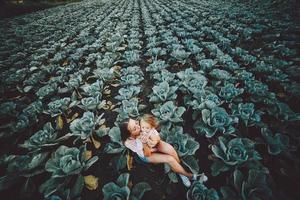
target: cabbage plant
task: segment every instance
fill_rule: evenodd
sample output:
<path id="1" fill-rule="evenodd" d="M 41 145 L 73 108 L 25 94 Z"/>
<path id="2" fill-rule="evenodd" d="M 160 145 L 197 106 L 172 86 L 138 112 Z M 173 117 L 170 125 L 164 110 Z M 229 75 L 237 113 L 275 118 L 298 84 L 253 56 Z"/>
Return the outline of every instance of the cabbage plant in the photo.
<path id="1" fill-rule="evenodd" d="M 264 172 L 259 170 L 251 169 L 248 172 L 248 178 L 246 178 L 240 170 L 236 169 L 230 178 L 230 182 L 229 180 L 230 185 L 221 187 L 220 191 L 222 195 L 222 199 L 227 200 L 245 200 L 254 199 L 259 200 L 268 199 L 272 199 L 273 196 L 272 191 L 268 185 L 267 178 L 268 175 Z"/>
<path id="2" fill-rule="evenodd" d="M 8 102 L 1 103 L 0 106 L 0 118 L 10 116 L 14 116 L 16 113 L 16 108 L 17 104 L 15 102 L 11 101 L 6 101 Z"/>
<path id="3" fill-rule="evenodd" d="M 126 63 L 131 64 L 129 65 L 137 63 L 140 59 L 139 51 L 133 50 L 131 51 L 126 51 L 123 55 L 123 57 Z"/>
<path id="4" fill-rule="evenodd" d="M 160 84 L 153 86 L 152 90 L 153 92 L 148 96 L 150 97 L 149 101 L 151 102 L 158 103 L 162 103 L 169 100 L 175 100 L 177 96 L 176 91 L 178 87 L 176 86 L 169 86 L 168 82 L 161 82 Z"/>
<path id="5" fill-rule="evenodd" d="M 254 109 L 254 104 L 252 103 L 240 103 L 237 105 L 233 105 L 232 107 L 233 115 L 239 117 L 239 119 L 241 119 L 246 126 L 253 126 L 260 123 L 261 121 L 261 116 L 263 113 L 262 111 Z"/>
<path id="6" fill-rule="evenodd" d="M 139 102 L 137 98 L 132 98 L 128 100 L 122 100 L 121 105 L 117 110 L 118 114 L 116 122 L 117 121 L 119 122 L 127 118 L 135 118 L 139 116 L 140 114 L 140 110 L 144 109 L 145 106 L 141 104 L 139 106 Z"/>
<path id="7" fill-rule="evenodd" d="M 81 101 L 81 105 L 79 105 L 77 106 L 85 110 L 95 110 L 99 105 L 100 104 L 99 95 L 98 95 L 94 97 L 90 97 L 82 98 Z"/>
<path id="8" fill-rule="evenodd" d="M 142 76 L 138 74 L 126 74 L 128 75 L 121 76 L 121 85 L 136 85 L 140 84 L 140 82 L 144 80 L 143 76 Z"/>
<path id="9" fill-rule="evenodd" d="M 167 127 L 171 127 L 172 123 L 174 123 L 183 122 L 183 121 L 182 117 L 181 117 L 186 110 L 184 107 L 177 107 L 174 103 L 173 101 L 168 101 L 161 105 L 157 108 L 151 110 L 152 114 L 157 117 L 160 121 L 161 124 L 166 126 Z"/>
<path id="10" fill-rule="evenodd" d="M 207 188 L 204 184 L 199 181 L 194 181 L 191 186 L 188 190 L 186 194 L 186 196 L 187 200 L 219 200 L 219 196 L 216 190 L 212 188 L 210 189 Z"/>
<path id="11" fill-rule="evenodd" d="M 212 144 L 211 149 L 214 154 L 214 156 L 218 158 L 218 160 L 215 160 L 212 166 L 211 165 L 212 175 L 216 176 L 222 172 L 223 172 L 227 171 L 231 169 L 235 166 L 239 166 L 244 164 L 248 162 L 249 163 L 250 163 L 254 160 L 255 161 L 261 160 L 262 158 L 259 153 L 255 150 L 255 143 L 251 140 L 247 138 L 237 138 L 231 139 L 221 136 L 217 138 L 219 142 L 217 145 L 213 145 Z"/>
<path id="12" fill-rule="evenodd" d="M 189 57 L 191 53 L 179 48 L 177 48 L 173 50 L 170 55 L 178 62 L 182 64 L 185 64 L 188 60 Z"/>
<path id="13" fill-rule="evenodd" d="M 50 108 L 46 111 L 44 112 L 51 114 L 51 117 L 54 117 L 61 114 L 67 110 L 69 106 L 70 102 L 70 98 L 67 97 L 53 101 L 49 103 L 48 104 L 48 108 Z"/>
<path id="14" fill-rule="evenodd" d="M 97 80 L 97 81 L 91 84 L 86 84 L 80 87 L 83 91 L 85 95 L 92 97 L 94 97 L 98 96 L 100 99 L 102 96 L 102 91 L 104 87 L 104 85 L 103 81 L 99 80 Z"/>
<path id="15" fill-rule="evenodd" d="M 92 157 L 93 158 L 88 158 L 85 156 L 86 148 L 84 145 L 79 148 L 75 147 L 69 147 L 62 145 L 53 153 L 51 158 L 47 162 L 45 166 L 46 171 L 51 172 L 51 178 L 44 182 L 39 188 L 39 191 L 44 195 L 45 199 L 59 190 L 71 190 L 71 198 L 78 197 L 81 193 L 84 184 L 83 176 L 80 174 L 90 168 L 98 159 L 97 155 Z M 70 185 L 70 181 L 75 178 L 76 182 L 71 185 L 71 189 L 69 189 Z"/>
<path id="16" fill-rule="evenodd" d="M 201 59 L 203 60 L 199 60 L 198 63 L 199 66 L 201 70 L 205 71 L 209 71 L 214 67 L 217 62 L 211 59 Z"/>
<path id="17" fill-rule="evenodd" d="M 10 155 L 5 157 L 1 163 L 6 165 L 6 169 L 5 170 L 6 172 L 4 176 L 0 177 L 0 191 L 5 190 L 14 186 L 14 185 L 24 181 L 26 181 L 22 184 L 24 184 L 29 181 L 32 177 L 40 174 L 44 172 L 43 167 L 44 166 L 46 161 L 49 154 L 48 152 L 36 152 L 30 155 L 29 154 L 23 155 Z M 25 187 L 21 188 L 24 189 Z"/>
<path id="18" fill-rule="evenodd" d="M 166 61 L 160 60 L 154 60 L 146 69 L 147 72 L 151 72 L 154 73 L 159 72 L 164 69 L 168 67 L 168 65 L 164 62 Z"/>
<path id="19" fill-rule="evenodd" d="M 59 142 L 63 141 L 67 139 L 71 136 L 71 134 L 67 134 L 59 138 L 58 139 L 58 134 L 57 132 L 52 126 L 50 122 L 48 122 L 42 127 L 44 128 L 40 130 L 33 134 L 29 139 L 24 141 L 24 144 L 18 145 L 20 146 L 31 150 L 35 150 L 39 149 L 43 147 L 51 146 L 59 144 Z"/>
<path id="20" fill-rule="evenodd" d="M 176 85 L 178 84 L 178 80 L 174 77 L 177 76 L 173 73 L 168 71 L 169 70 L 163 69 L 161 71 L 154 74 L 153 75 L 153 80 L 154 78 L 156 82 L 161 83 L 159 82 L 164 82 L 164 81 L 169 83 L 171 85 Z"/>
<path id="21" fill-rule="evenodd" d="M 58 87 L 57 88 L 57 83 L 52 83 L 54 84 L 49 84 L 42 87 L 36 92 L 36 95 L 41 99 L 45 98 L 45 97 L 53 94 L 57 91 Z"/>
<path id="22" fill-rule="evenodd" d="M 207 138 L 211 138 L 212 137 L 218 132 L 220 132 L 224 134 L 232 134 L 235 132 L 235 128 L 232 125 L 238 122 L 238 118 L 229 115 L 224 108 L 220 107 L 214 107 L 211 109 L 205 109 L 201 110 L 202 118 L 197 120 L 193 126 L 197 133 L 200 134 L 204 134 Z"/>
<path id="23" fill-rule="evenodd" d="M 133 187 L 129 186 L 129 175 L 128 173 L 124 173 L 119 176 L 115 182 L 110 182 L 104 185 L 102 189 L 103 194 L 104 196 L 103 200 L 110 200 L 114 199 L 123 200 L 139 200 L 143 198 L 144 193 L 151 190 L 151 186 L 146 182 L 140 182 L 132 186 Z"/>
<path id="24" fill-rule="evenodd" d="M 70 126 L 71 134 L 79 139 L 85 140 L 89 138 L 92 134 L 95 129 L 95 126 L 103 121 L 105 119 L 102 119 L 103 114 L 99 116 L 95 116 L 93 112 L 88 111 L 83 114 L 82 118 L 76 119 L 75 120 L 71 122 Z"/>
<path id="25" fill-rule="evenodd" d="M 289 146 L 289 137 L 286 135 L 279 133 L 277 133 L 273 134 L 270 129 L 266 128 L 261 128 L 261 133 L 265 141 L 268 146 L 268 150 L 269 154 L 273 155 L 277 155 L 284 151 L 288 150 Z"/>
<path id="26" fill-rule="evenodd" d="M 128 100 L 134 97 L 137 97 L 141 91 L 141 87 L 139 86 L 135 86 L 131 85 L 131 86 L 120 88 L 118 92 L 120 94 L 116 96 L 115 95 L 115 99 L 119 100 L 120 101 L 124 100 Z"/>
<path id="27" fill-rule="evenodd" d="M 244 89 L 242 88 L 236 88 L 233 84 L 229 83 L 227 84 L 220 89 L 219 94 L 220 97 L 227 102 L 232 102 L 235 98 L 235 100 L 240 101 L 240 99 L 237 99 L 237 96 L 241 95 L 244 91 Z"/>

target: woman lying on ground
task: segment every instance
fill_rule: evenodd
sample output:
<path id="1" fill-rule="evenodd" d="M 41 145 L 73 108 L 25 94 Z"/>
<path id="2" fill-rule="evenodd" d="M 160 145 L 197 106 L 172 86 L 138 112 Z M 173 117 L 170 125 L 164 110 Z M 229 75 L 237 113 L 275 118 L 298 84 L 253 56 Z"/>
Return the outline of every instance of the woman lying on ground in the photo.
<path id="1" fill-rule="evenodd" d="M 153 134 L 153 139 L 158 141 L 150 141 L 148 143 L 153 145 L 154 149 L 151 149 L 151 145 L 150 146 L 150 150 L 141 140 L 145 139 L 143 135 L 144 135 L 141 131 L 140 121 L 132 119 L 127 119 L 120 125 L 121 135 L 122 140 L 125 146 L 137 154 L 141 160 L 147 163 L 164 163 L 169 164 L 171 168 L 174 172 L 179 174 L 185 186 L 189 187 L 191 184 L 190 180 L 196 180 L 198 175 L 190 173 L 185 170 L 180 163 L 180 160 L 176 151 L 173 146 L 167 143 L 156 137 L 156 134 Z M 207 178 L 203 173 L 200 178 L 205 181 Z M 150 127 L 151 130 L 154 127 Z M 144 117 L 142 120 L 146 118 Z M 142 133 L 142 137 L 141 134 Z"/>

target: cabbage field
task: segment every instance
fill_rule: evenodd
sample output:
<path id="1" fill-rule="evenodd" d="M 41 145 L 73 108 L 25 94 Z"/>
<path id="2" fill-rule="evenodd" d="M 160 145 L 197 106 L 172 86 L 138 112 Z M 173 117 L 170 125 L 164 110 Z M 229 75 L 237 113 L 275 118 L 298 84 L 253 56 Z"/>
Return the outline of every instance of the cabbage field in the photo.
<path id="1" fill-rule="evenodd" d="M 0 20 L 0 195 L 6 199 L 36 199 L 59 200 L 75 199 L 158 200 L 205 200 L 247 200 L 300 199 L 300 131 L 300 55 L 300 36 L 299 21 L 293 20 L 287 7 L 275 5 L 274 1 L 264 0 L 258 1 L 190 0 L 87 0 L 15 17 Z M 124 146 L 120 136 L 119 122 L 128 118 L 135 118 L 147 113 L 154 114 L 161 124 L 160 134 L 163 140 L 173 145 L 177 151 L 184 167 L 194 173 L 204 173 L 209 177 L 207 182 L 194 181 L 189 188 L 184 187 L 178 175 L 173 172 L 167 164 L 146 164 Z"/>

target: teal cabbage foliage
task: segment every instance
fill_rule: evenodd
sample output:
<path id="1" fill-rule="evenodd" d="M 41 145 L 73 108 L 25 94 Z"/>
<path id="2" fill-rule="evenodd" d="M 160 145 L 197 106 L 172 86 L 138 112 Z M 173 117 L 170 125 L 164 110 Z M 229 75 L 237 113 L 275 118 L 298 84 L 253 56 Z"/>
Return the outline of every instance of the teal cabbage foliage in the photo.
<path id="1" fill-rule="evenodd" d="M 126 63 L 127 62 L 128 64 L 132 64 L 137 63 L 140 59 L 139 51 L 131 50 L 133 51 L 126 51 L 123 55 L 123 57 Z"/>
<path id="2" fill-rule="evenodd" d="M 200 134 L 205 134 L 206 137 L 209 138 L 213 137 L 217 132 L 220 132 L 224 134 L 233 134 L 235 131 L 235 127 L 234 129 L 233 124 L 238 122 L 238 118 L 229 115 L 224 108 L 218 107 L 214 107 L 211 109 L 204 109 L 201 111 L 202 117 L 202 119 L 197 120 L 193 126 L 197 133 Z"/>
<path id="3" fill-rule="evenodd" d="M 74 75 L 72 76 L 71 76 L 69 80 L 66 84 L 70 91 L 71 90 L 78 88 L 81 84 L 83 80 L 82 81 L 82 76 L 80 75 Z"/>
<path id="4" fill-rule="evenodd" d="M 38 175 L 44 172 L 44 170 L 42 169 L 49 154 L 48 152 L 44 152 L 40 153 L 33 153 L 32 155 L 26 154 L 28 155 L 10 155 L 5 157 L 2 162 L 7 165 L 6 170 L 6 172 L 4 176 L 0 177 L 0 191 L 10 188 L 21 181 L 25 179 L 27 181 L 32 177 L 36 175 Z"/>
<path id="5" fill-rule="evenodd" d="M 198 43 L 196 40 L 192 39 L 186 39 L 184 42 L 187 48 L 192 54 L 196 54 L 201 53 L 201 52 L 203 49 L 199 47 L 198 47 L 197 43 Z"/>
<path id="6" fill-rule="evenodd" d="M 240 103 L 237 105 L 233 105 L 232 107 L 233 115 L 238 117 L 244 122 L 246 126 L 253 126 L 261 122 L 261 114 L 263 114 L 263 112 L 258 110 L 255 111 L 253 103 Z"/>
<path id="7" fill-rule="evenodd" d="M 255 143 L 251 140 L 247 138 L 239 138 L 229 139 L 222 136 L 220 136 L 219 138 L 218 136 L 219 144 L 217 145 L 213 145 L 212 144 L 211 149 L 214 154 L 219 160 L 215 160 L 212 166 L 211 165 L 212 175 L 216 176 L 222 172 L 224 172 L 230 169 L 234 166 L 239 165 L 241 165 L 249 161 L 255 160 L 256 161 L 261 160 L 262 158 L 259 153 L 255 150 Z"/>
<path id="8" fill-rule="evenodd" d="M 105 55 L 102 59 L 98 59 L 96 60 L 96 64 L 97 68 L 102 68 L 102 69 L 106 68 L 110 68 L 112 67 L 114 63 L 114 59 L 110 56 L 109 55 Z"/>
<path id="9" fill-rule="evenodd" d="M 51 114 L 52 117 L 54 117 L 61 114 L 68 109 L 69 104 L 70 102 L 70 98 L 66 97 L 65 98 L 56 100 L 49 103 L 48 102 L 48 106 L 49 110 L 47 112 Z"/>
<path id="10" fill-rule="evenodd" d="M 255 80 L 250 80 L 245 82 L 245 91 L 250 94 L 260 97 L 262 97 L 266 96 L 269 92 L 268 86 L 265 84 L 259 81 Z"/>
<path id="11" fill-rule="evenodd" d="M 168 65 L 164 62 L 166 61 L 160 60 L 154 60 L 146 69 L 147 72 L 151 72 L 154 73 L 159 72 L 164 69 L 168 67 Z"/>
<path id="12" fill-rule="evenodd" d="M 15 110 L 17 105 L 16 103 L 12 101 L 8 101 L 8 102 L 1 103 L 0 106 L 0 118 L 2 117 L 6 117 L 7 115 L 12 116 L 15 114 L 16 114 L 16 110 Z"/>
<path id="13" fill-rule="evenodd" d="M 92 164 L 98 160 L 98 157 L 96 156 L 88 160 L 85 159 L 84 152 L 86 150 L 85 146 L 79 147 L 81 148 L 71 147 L 72 148 L 62 145 L 55 152 L 51 158 L 47 162 L 45 166 L 46 171 L 51 172 L 52 174 L 52 178 L 59 177 L 64 177 L 72 175 L 79 174 L 83 171 L 88 169 Z"/>
<path id="14" fill-rule="evenodd" d="M 205 59 L 198 61 L 198 63 L 200 67 L 200 69 L 206 71 L 210 71 L 214 66 L 217 62 L 211 59 Z"/>
<path id="15" fill-rule="evenodd" d="M 186 104 L 190 105 L 195 110 L 201 110 L 205 108 L 210 109 L 211 109 L 214 107 L 220 106 L 222 103 L 222 102 L 218 96 L 212 92 L 211 92 L 208 90 L 203 90 L 193 94 L 194 100 L 191 101 Z"/>
<path id="16" fill-rule="evenodd" d="M 175 58 L 176 61 L 182 64 L 185 64 L 188 60 L 189 57 L 191 53 L 179 48 L 176 48 L 175 51 L 174 49 L 170 55 L 174 58 Z"/>
<path id="17" fill-rule="evenodd" d="M 226 69 L 233 70 L 235 70 L 239 68 L 239 65 L 235 62 L 233 60 L 231 56 L 227 54 L 223 54 L 225 55 L 221 55 L 218 59 L 220 63 L 220 64 L 225 65 Z"/>
<path id="18" fill-rule="evenodd" d="M 44 195 L 45 199 L 56 192 L 63 192 L 69 189 L 70 193 L 67 197 L 74 198 L 80 196 L 82 190 L 84 185 L 84 181 L 83 177 L 81 173 L 87 170 L 98 160 L 98 156 L 94 156 L 88 160 L 85 155 L 86 150 L 86 146 L 81 146 L 80 148 L 74 147 L 69 147 L 62 145 L 53 153 L 51 158 L 47 162 L 45 166 L 46 171 L 51 172 L 51 178 L 46 181 L 39 187 L 39 191 Z M 75 177 L 75 183 L 71 184 L 70 183 L 71 180 L 74 180 Z"/>
<path id="19" fill-rule="evenodd" d="M 164 82 L 164 81 L 169 83 L 171 85 L 177 85 L 177 81 L 178 82 L 175 78 L 175 74 L 168 71 L 169 70 L 164 69 L 159 72 L 154 74 L 153 73 L 153 78 L 157 81 L 155 82 L 161 83 L 159 82 Z"/>
<path id="20" fill-rule="evenodd" d="M 268 185 L 267 178 L 267 174 L 264 172 L 260 170 L 250 169 L 248 173 L 248 178 L 246 179 L 240 170 L 236 169 L 231 177 L 230 184 L 230 186 L 225 186 L 221 187 L 221 193 L 224 200 L 261 200 L 272 199 L 272 191 Z"/>
<path id="21" fill-rule="evenodd" d="M 167 130 L 162 130 L 161 134 L 162 134 L 165 141 L 173 146 L 176 150 L 179 156 L 182 157 L 190 155 L 194 155 L 197 150 L 199 149 L 200 145 L 193 137 L 186 133 L 183 133 L 183 128 L 179 126 L 176 126 L 171 129 L 172 130 L 166 131 Z"/>
<path id="22" fill-rule="evenodd" d="M 130 74 L 137 74 L 141 76 L 143 76 L 143 73 L 140 67 L 138 66 L 129 66 L 131 67 L 122 68 L 121 71 L 122 76 L 124 76 Z"/>
<path id="23" fill-rule="evenodd" d="M 121 85 L 137 85 L 142 81 L 144 80 L 143 76 L 142 76 L 138 74 L 128 74 L 121 77 Z"/>
<path id="24" fill-rule="evenodd" d="M 90 137 L 95 129 L 96 124 L 100 123 L 105 119 L 102 119 L 103 114 L 97 117 L 97 116 L 95 117 L 94 113 L 89 111 L 88 111 L 83 114 L 82 118 L 78 119 L 76 119 L 70 123 L 70 129 L 72 133 L 72 135 L 76 136 L 81 139 L 84 140 L 85 140 Z"/>
<path id="25" fill-rule="evenodd" d="M 57 91 L 58 87 L 56 83 L 52 83 L 54 84 L 49 84 L 42 87 L 36 92 L 36 95 L 41 99 L 45 98 L 45 97 L 53 94 Z"/>
<path id="26" fill-rule="evenodd" d="M 93 97 L 99 96 L 100 99 L 102 96 L 102 91 L 104 87 L 104 85 L 103 81 L 99 80 L 98 80 L 94 83 L 90 84 L 86 84 L 82 86 L 81 87 L 82 91 L 83 89 L 84 94 L 88 96 Z"/>
<path id="27" fill-rule="evenodd" d="M 211 76 L 216 79 L 221 80 L 228 80 L 232 78 L 232 75 L 228 72 L 225 70 L 218 69 L 214 69 L 208 74 Z"/>
<path id="28" fill-rule="evenodd" d="M 235 74 L 236 79 L 244 81 L 254 80 L 254 76 L 253 73 L 249 72 L 245 70 L 237 70 L 236 69 Z"/>
<path id="29" fill-rule="evenodd" d="M 62 141 L 66 139 L 70 136 L 70 134 L 66 134 L 66 135 L 60 138 L 57 138 L 58 134 L 54 128 L 52 126 L 50 122 L 48 122 L 42 127 L 44 128 L 40 130 L 35 133 L 27 140 L 25 140 L 24 144 L 21 144 L 20 146 L 25 148 L 32 149 L 39 149 L 42 147 L 57 145 L 60 141 Z"/>
<path id="30" fill-rule="evenodd" d="M 198 91 L 202 91 L 202 89 L 206 86 L 208 81 L 207 80 L 205 77 L 205 76 L 199 74 L 197 77 L 187 80 L 186 80 L 182 83 L 184 87 L 186 87 L 187 90 L 194 94 L 200 92 Z"/>
<path id="31" fill-rule="evenodd" d="M 102 189 L 103 194 L 104 196 L 103 200 L 139 200 L 143 198 L 144 193 L 151 190 L 151 186 L 148 183 L 144 182 L 140 182 L 134 185 L 130 191 L 129 184 L 129 175 L 128 173 L 124 173 L 119 176 L 115 182 L 110 182 L 104 185 Z"/>
<path id="32" fill-rule="evenodd" d="M 146 53 L 145 54 L 146 56 L 150 56 L 154 57 L 159 56 L 163 56 L 167 54 L 166 50 L 165 48 L 157 47 L 156 48 L 152 48 L 148 49 Z"/>
<path id="33" fill-rule="evenodd" d="M 137 98 L 132 98 L 128 100 L 122 100 L 121 105 L 117 110 L 118 113 L 117 120 L 119 122 L 127 118 L 134 118 L 139 116 L 140 112 L 144 107 L 144 105 L 139 105 L 139 102 Z"/>
<path id="34" fill-rule="evenodd" d="M 266 64 L 264 61 L 258 61 L 257 63 L 256 61 L 256 66 L 252 68 L 251 67 L 251 71 L 261 73 L 267 74 L 271 73 L 274 69 L 275 68 L 271 65 Z"/>
<path id="35" fill-rule="evenodd" d="M 287 121 L 300 121 L 300 113 L 296 113 L 290 108 L 288 104 L 282 102 L 276 101 L 274 104 L 270 105 L 270 106 L 267 111 L 268 111 L 269 114 L 274 116 L 278 118 L 279 119 Z"/>
<path id="36" fill-rule="evenodd" d="M 288 150 L 289 144 L 289 137 L 286 135 L 279 133 L 273 134 L 270 129 L 266 128 L 262 128 L 261 131 L 261 133 L 268 146 L 268 150 L 269 154 L 273 155 L 277 155 L 281 153 L 283 151 Z"/>
<path id="37" fill-rule="evenodd" d="M 202 183 L 199 181 L 195 181 L 188 190 L 187 193 L 187 200 L 219 200 L 219 197 L 217 191 L 214 189 L 213 188 L 209 189 Z"/>
<path id="38" fill-rule="evenodd" d="M 141 91 L 141 87 L 139 86 L 127 86 L 129 87 L 124 87 L 119 89 L 118 93 L 120 94 L 116 96 L 115 95 L 115 99 L 122 101 L 123 100 L 128 100 L 132 98 L 137 96 Z"/>
<path id="39" fill-rule="evenodd" d="M 169 127 L 173 124 L 172 123 L 184 122 L 183 121 L 182 117 L 181 117 L 186 110 L 184 107 L 178 107 L 171 101 L 167 101 L 167 102 L 157 108 L 151 110 L 152 114 L 157 117 L 160 121 L 160 122 L 163 126 L 164 124 L 168 127 Z"/>
<path id="40" fill-rule="evenodd" d="M 169 86 L 168 82 L 162 82 L 158 85 L 156 85 L 152 87 L 153 92 L 150 96 L 150 102 L 159 103 L 164 102 L 170 100 L 175 100 L 177 96 L 176 94 L 177 86 Z"/>
<path id="41" fill-rule="evenodd" d="M 81 100 L 81 104 L 83 105 L 79 105 L 77 106 L 85 110 L 95 110 L 100 103 L 99 96 L 100 95 L 93 97 L 82 98 Z"/>
<path id="42" fill-rule="evenodd" d="M 205 76 L 199 71 L 195 71 L 191 68 L 186 69 L 177 73 L 178 78 L 181 80 L 181 85 L 182 85 L 181 89 L 184 91 L 189 91 L 194 94 L 195 93 L 202 91 L 202 89 L 206 86 L 208 82 Z"/>
<path id="43" fill-rule="evenodd" d="M 221 89 L 219 93 L 219 96 L 227 102 L 232 102 L 234 99 L 235 98 L 240 95 L 244 92 L 244 89 L 240 88 L 236 88 L 233 84 L 229 83 L 227 84 L 223 87 Z"/>
<path id="44" fill-rule="evenodd" d="M 101 80 L 105 82 L 108 81 L 112 80 L 116 75 L 116 73 L 115 73 L 113 68 L 101 68 L 103 69 L 98 68 L 93 71 L 94 76 Z"/>
<path id="45" fill-rule="evenodd" d="M 290 80 L 288 75 L 283 72 L 279 69 L 274 69 L 276 70 L 273 70 L 271 74 L 266 77 L 266 80 L 270 82 L 277 82 L 282 83 L 289 82 Z"/>

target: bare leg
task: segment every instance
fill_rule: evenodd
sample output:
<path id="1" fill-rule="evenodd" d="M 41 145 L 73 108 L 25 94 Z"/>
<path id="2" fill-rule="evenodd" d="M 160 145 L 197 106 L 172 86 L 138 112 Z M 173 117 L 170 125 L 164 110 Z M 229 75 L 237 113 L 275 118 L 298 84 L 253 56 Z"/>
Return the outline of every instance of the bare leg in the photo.
<path id="1" fill-rule="evenodd" d="M 151 156 L 147 157 L 150 163 L 165 163 L 169 164 L 173 172 L 178 173 L 187 176 L 187 177 L 192 178 L 192 176 L 193 174 L 187 172 L 176 160 L 173 156 L 161 153 L 152 153 Z"/>
<path id="2" fill-rule="evenodd" d="M 161 140 L 159 143 L 158 148 L 157 146 L 158 152 L 159 152 L 173 156 L 178 163 L 180 163 L 180 160 L 176 151 L 173 146 L 168 143 L 165 142 Z"/>

